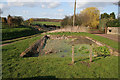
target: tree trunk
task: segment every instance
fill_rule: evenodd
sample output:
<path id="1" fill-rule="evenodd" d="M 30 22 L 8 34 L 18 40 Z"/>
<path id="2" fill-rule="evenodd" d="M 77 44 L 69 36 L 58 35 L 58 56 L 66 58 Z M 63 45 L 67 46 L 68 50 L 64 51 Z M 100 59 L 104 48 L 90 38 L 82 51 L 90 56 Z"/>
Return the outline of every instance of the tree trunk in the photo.
<path id="1" fill-rule="evenodd" d="M 105 27 L 105 34 L 107 34 L 107 27 Z"/>

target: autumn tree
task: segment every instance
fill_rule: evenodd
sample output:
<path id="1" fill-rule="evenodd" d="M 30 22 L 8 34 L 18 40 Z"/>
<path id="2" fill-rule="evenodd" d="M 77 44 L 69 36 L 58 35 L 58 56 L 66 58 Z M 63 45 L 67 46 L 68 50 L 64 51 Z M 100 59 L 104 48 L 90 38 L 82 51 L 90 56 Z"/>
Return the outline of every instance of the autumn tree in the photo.
<path id="1" fill-rule="evenodd" d="M 83 19 L 86 19 L 86 23 L 85 21 L 84 25 L 92 27 L 94 27 L 98 26 L 99 22 L 100 11 L 95 7 L 91 7 L 87 8 L 82 11 L 81 10 L 81 15 L 85 17 L 85 16 L 87 17 Z"/>
<path id="2" fill-rule="evenodd" d="M 79 25 L 87 26 L 90 25 L 86 23 L 89 22 L 90 18 L 89 15 L 80 13 L 77 17 L 77 23 L 79 23 Z"/>
<path id="3" fill-rule="evenodd" d="M 33 21 L 33 18 L 30 18 L 29 20 L 29 24 L 30 26 Z"/>
<path id="4" fill-rule="evenodd" d="M 88 7 L 90 8 L 87 8 L 80 12 L 82 13 L 74 15 L 76 16 L 75 21 L 75 26 L 82 26 L 80 25 L 86 26 L 95 27 L 99 24 L 99 20 L 100 12 L 97 8 L 93 7 Z M 73 16 L 66 16 L 61 23 L 62 26 L 70 25 L 71 27 L 73 24 Z"/>

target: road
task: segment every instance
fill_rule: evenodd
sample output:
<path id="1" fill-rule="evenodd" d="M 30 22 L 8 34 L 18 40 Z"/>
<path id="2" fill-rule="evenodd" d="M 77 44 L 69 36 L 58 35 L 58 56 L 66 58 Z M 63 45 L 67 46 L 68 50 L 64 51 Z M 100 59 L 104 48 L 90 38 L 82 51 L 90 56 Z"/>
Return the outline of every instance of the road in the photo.
<path id="1" fill-rule="evenodd" d="M 107 38 L 108 38 L 115 41 L 120 42 L 120 35 L 118 36 L 119 35 L 107 34 L 94 34 L 100 36 Z"/>

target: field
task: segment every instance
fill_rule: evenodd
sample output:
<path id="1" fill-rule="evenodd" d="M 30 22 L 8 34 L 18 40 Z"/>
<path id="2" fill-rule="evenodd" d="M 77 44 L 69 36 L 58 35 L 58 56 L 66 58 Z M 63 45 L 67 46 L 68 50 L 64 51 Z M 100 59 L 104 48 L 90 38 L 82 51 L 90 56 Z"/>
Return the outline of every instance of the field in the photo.
<path id="1" fill-rule="evenodd" d="M 67 53 L 68 56 L 64 57 L 56 56 L 56 54 L 49 54 L 45 56 L 33 57 L 21 58 L 19 55 L 27 48 L 43 36 L 44 35 L 42 35 L 28 39 L 22 40 L 15 43 L 9 45 L 3 46 L 2 51 L 3 51 L 2 58 L 2 64 L 3 78 L 118 78 L 118 57 L 116 56 L 108 56 L 104 58 L 105 57 L 94 57 L 92 63 L 87 63 L 89 62 L 89 58 L 78 55 L 80 56 L 75 57 L 75 63 L 74 65 L 70 65 L 71 63 L 71 52 Z M 109 43 L 107 39 L 102 37 L 87 33 L 53 33 L 50 35 L 69 35 L 88 36 L 93 38 L 97 40 L 105 43 L 109 45 L 110 42 L 112 43 L 112 41 L 110 41 Z M 116 49 L 117 49 L 117 46 L 110 45 Z M 115 43 L 113 40 L 114 44 L 116 44 L 118 43 Z M 66 48 L 64 44 L 64 48 Z M 64 54 L 66 53 L 62 53 L 62 55 Z M 104 39 L 101 39 L 102 38 Z M 57 48 L 57 45 L 56 46 Z"/>
<path id="2" fill-rule="evenodd" d="M 50 25 L 61 26 L 60 22 L 45 22 L 35 21 L 31 24 L 41 24 L 44 25 L 42 24 Z"/>

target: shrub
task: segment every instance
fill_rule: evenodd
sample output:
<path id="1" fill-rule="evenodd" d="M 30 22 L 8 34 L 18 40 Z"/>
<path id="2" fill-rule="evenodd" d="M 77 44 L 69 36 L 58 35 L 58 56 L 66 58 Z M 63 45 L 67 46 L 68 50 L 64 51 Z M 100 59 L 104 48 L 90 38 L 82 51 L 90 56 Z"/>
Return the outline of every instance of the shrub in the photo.
<path id="1" fill-rule="evenodd" d="M 101 47 L 97 47 L 93 49 L 93 52 L 99 56 L 109 56 L 110 54 L 110 53 L 109 49 L 105 46 L 99 46 Z"/>
<path id="2" fill-rule="evenodd" d="M 63 25 L 63 27 L 68 25 L 72 26 L 73 21 L 72 23 L 72 17 L 70 16 L 64 16 L 66 17 L 62 20 L 61 25 L 62 27 Z"/>
<path id="3" fill-rule="evenodd" d="M 106 23 L 107 27 L 120 27 L 120 24 L 118 19 L 113 19 L 115 20 L 110 20 Z"/>
<path id="4" fill-rule="evenodd" d="M 79 48 L 79 52 L 82 54 L 86 54 L 87 53 L 88 55 L 89 51 L 88 47 L 84 46 L 82 46 Z"/>

